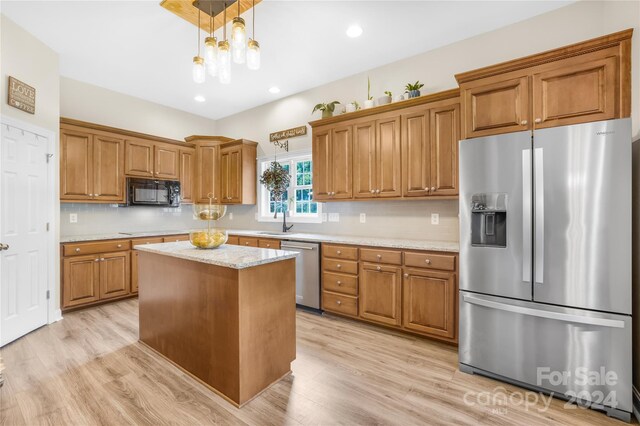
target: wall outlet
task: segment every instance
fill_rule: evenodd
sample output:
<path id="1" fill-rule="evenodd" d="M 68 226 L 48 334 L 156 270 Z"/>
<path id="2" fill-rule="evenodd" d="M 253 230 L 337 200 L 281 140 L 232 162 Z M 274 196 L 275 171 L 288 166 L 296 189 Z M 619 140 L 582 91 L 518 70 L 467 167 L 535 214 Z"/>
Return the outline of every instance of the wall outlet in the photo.
<path id="1" fill-rule="evenodd" d="M 327 222 L 327 213 L 322 213 L 321 218 L 322 222 Z"/>
<path id="2" fill-rule="evenodd" d="M 78 219 L 77 214 L 75 213 L 71 213 L 69 216 L 69 222 L 72 223 L 77 223 Z"/>
<path id="3" fill-rule="evenodd" d="M 360 213 L 360 223 L 366 223 L 366 214 L 364 213 Z"/>
<path id="4" fill-rule="evenodd" d="M 329 213 L 329 222 L 339 222 L 339 213 Z"/>
<path id="5" fill-rule="evenodd" d="M 434 225 L 439 225 L 439 214 L 437 213 L 432 213 L 431 216 L 431 224 Z"/>
<path id="6" fill-rule="evenodd" d="M 256 212 L 254 215 L 254 219 L 257 221 L 259 218 L 259 214 Z"/>
<path id="7" fill-rule="evenodd" d="M 228 216 L 229 218 L 229 220 L 233 220 L 233 214 L 231 211 Z"/>

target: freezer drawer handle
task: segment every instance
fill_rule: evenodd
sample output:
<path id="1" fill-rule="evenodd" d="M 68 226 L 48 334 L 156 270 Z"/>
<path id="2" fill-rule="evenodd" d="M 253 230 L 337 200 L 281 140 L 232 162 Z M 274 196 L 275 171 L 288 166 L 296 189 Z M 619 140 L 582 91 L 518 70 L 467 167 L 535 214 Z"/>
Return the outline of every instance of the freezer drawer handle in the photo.
<path id="1" fill-rule="evenodd" d="M 316 248 L 314 247 L 307 247 L 291 245 L 286 244 L 282 244 L 281 247 L 281 249 L 296 249 L 309 250 L 313 250 Z"/>
<path id="2" fill-rule="evenodd" d="M 479 298 L 469 295 L 464 295 L 463 300 L 468 303 L 495 309 L 526 315 L 568 322 L 607 327 L 616 328 L 625 328 L 624 321 L 601 318 L 595 318 L 563 313 L 546 311 L 492 301 Z"/>

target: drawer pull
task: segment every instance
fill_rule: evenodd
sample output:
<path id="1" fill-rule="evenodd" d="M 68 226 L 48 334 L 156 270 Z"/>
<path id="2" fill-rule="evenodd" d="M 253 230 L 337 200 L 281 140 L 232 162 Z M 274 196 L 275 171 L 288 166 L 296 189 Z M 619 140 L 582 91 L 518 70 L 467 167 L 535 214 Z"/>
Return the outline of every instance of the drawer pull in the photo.
<path id="1" fill-rule="evenodd" d="M 341 269 L 342 265 L 341 264 L 337 264 L 336 267 L 339 269 Z"/>
<path id="2" fill-rule="evenodd" d="M 270 244 L 267 244 L 266 247 L 269 248 L 270 246 Z"/>
<path id="3" fill-rule="evenodd" d="M 343 254 L 342 253 L 339 249 L 336 253 L 339 255 Z"/>
<path id="4" fill-rule="evenodd" d="M 408 272 L 407 274 L 406 272 L 404 275 L 405 278 L 408 278 L 409 276 Z"/>
<path id="5" fill-rule="evenodd" d="M 106 259 L 104 258 L 100 258 L 100 261 L 104 261 Z"/>
<path id="6" fill-rule="evenodd" d="M 76 248 L 75 251 L 76 253 L 80 252 L 81 249 L 80 248 Z"/>
<path id="7" fill-rule="evenodd" d="M 97 258 L 93 261 L 97 262 L 101 259 Z"/>
<path id="8" fill-rule="evenodd" d="M 429 259 L 427 259 L 425 260 L 426 264 L 431 264 L 431 260 Z"/>
<path id="9" fill-rule="evenodd" d="M 337 281 L 337 285 L 340 286 L 342 285 L 342 282 L 341 281 Z"/>
<path id="10" fill-rule="evenodd" d="M 249 244 L 249 242 L 245 242 L 245 245 L 248 246 Z"/>
<path id="11" fill-rule="evenodd" d="M 336 303 L 337 305 L 341 305 L 343 303 L 339 300 L 337 300 Z"/>
<path id="12" fill-rule="evenodd" d="M 122 244 L 118 244 L 117 247 L 117 248 L 121 248 L 122 246 Z"/>
<path id="13" fill-rule="evenodd" d="M 382 258 L 382 255 L 378 254 L 377 257 L 379 260 Z"/>

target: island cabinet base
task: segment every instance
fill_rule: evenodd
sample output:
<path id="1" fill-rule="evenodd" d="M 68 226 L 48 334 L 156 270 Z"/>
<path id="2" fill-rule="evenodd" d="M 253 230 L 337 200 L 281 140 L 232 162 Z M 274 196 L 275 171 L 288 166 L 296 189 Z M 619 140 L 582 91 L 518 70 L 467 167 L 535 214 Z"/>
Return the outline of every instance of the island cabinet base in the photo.
<path id="1" fill-rule="evenodd" d="M 142 251 L 139 254 L 139 307 L 140 341 L 156 351 L 210 387 L 236 406 L 241 406 L 290 372 L 290 364 L 296 357 L 295 336 L 295 258 L 242 269 L 233 269 Z"/>

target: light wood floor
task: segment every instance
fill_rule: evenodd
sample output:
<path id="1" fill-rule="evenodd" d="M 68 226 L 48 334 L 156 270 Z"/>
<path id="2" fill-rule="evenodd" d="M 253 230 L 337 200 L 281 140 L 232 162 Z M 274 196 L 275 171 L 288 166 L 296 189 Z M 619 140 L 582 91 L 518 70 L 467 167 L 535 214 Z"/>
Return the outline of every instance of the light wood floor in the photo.
<path id="1" fill-rule="evenodd" d="M 42 328 L 7 346 L 1 350 L 6 366 L 6 381 L 0 392 L 0 423 L 9 425 L 34 424 L 97 424 L 114 425 L 137 424 L 161 425 L 240 424 L 263 425 L 304 424 L 341 425 L 496 424 L 511 425 L 584 424 L 624 424 L 597 412 L 580 408 L 565 409 L 563 401 L 553 399 L 549 411 L 539 412 L 543 403 L 525 409 L 523 404 L 481 405 L 473 395 L 497 390 L 510 395 L 524 390 L 485 378 L 458 372 L 456 348 L 335 317 L 322 317 L 303 312 L 297 313 L 297 359 L 293 365 L 293 374 L 275 385 L 241 409 L 235 408 L 137 342 L 138 336 L 137 299 L 128 300 L 67 314 L 64 320 Z M 470 393 L 473 407 L 464 403 L 464 394 Z"/>

